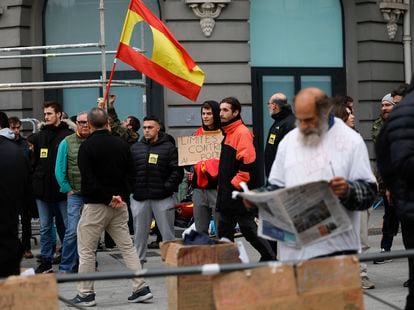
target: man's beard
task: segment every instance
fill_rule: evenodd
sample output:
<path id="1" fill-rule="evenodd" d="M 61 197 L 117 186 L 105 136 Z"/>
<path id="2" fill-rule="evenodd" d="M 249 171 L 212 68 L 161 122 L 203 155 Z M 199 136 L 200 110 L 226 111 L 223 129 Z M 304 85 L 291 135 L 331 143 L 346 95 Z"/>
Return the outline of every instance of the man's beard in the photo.
<path id="1" fill-rule="evenodd" d="M 327 121 L 321 120 L 320 121 L 320 122 L 316 128 L 308 129 L 305 131 L 299 130 L 300 135 L 299 136 L 302 143 L 306 146 L 314 147 L 320 144 L 321 141 L 324 135 L 328 130 L 328 125 Z M 296 125 L 299 129 L 300 128 L 297 120 Z"/>

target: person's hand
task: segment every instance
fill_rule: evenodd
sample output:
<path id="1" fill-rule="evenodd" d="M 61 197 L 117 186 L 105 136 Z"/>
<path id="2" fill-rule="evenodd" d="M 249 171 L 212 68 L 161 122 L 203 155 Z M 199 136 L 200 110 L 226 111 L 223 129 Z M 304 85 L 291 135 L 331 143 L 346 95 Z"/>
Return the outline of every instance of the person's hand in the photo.
<path id="1" fill-rule="evenodd" d="M 115 102 L 117 97 L 116 95 L 110 94 L 109 97 L 109 101 L 108 106 L 109 108 L 113 108 Z"/>
<path id="2" fill-rule="evenodd" d="M 329 183 L 330 186 L 333 192 L 337 197 L 341 198 L 345 198 L 348 196 L 349 188 L 349 183 L 342 177 L 334 177 Z"/>
<path id="3" fill-rule="evenodd" d="M 245 207 L 245 208 L 250 210 L 251 209 L 255 209 L 256 207 L 256 205 L 252 202 L 246 199 L 244 199 L 242 200 Z"/>
<path id="4" fill-rule="evenodd" d="M 186 176 L 188 181 L 191 182 L 192 182 L 194 174 L 195 173 L 190 172 L 186 172 Z"/>
<path id="5" fill-rule="evenodd" d="M 112 199 L 109 205 L 111 207 L 115 209 L 126 207 L 126 203 L 123 201 L 121 196 L 117 195 L 118 196 L 112 196 Z"/>
<path id="6" fill-rule="evenodd" d="M 387 189 L 385 192 L 385 197 L 388 203 L 391 204 L 392 204 L 391 201 L 391 194 L 389 190 Z"/>
<path id="7" fill-rule="evenodd" d="M 102 97 L 98 97 L 97 100 L 97 106 L 102 109 L 104 109 L 104 98 Z"/>

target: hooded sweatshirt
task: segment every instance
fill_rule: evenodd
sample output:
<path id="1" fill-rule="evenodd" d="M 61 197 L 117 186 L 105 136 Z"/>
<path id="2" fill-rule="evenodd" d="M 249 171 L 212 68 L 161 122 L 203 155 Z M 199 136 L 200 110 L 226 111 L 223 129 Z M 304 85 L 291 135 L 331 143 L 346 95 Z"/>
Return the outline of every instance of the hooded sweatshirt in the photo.
<path id="1" fill-rule="evenodd" d="M 0 129 L 0 136 L 4 136 L 6 138 L 10 140 L 14 140 L 15 139 L 15 135 L 13 131 L 12 131 L 8 128 L 2 128 L 4 129 Z"/>
<path id="2" fill-rule="evenodd" d="M 219 159 L 208 159 L 206 160 L 202 160 L 195 164 L 193 168 L 194 172 L 192 184 L 193 188 L 212 189 L 216 189 L 217 187 L 218 168 L 219 164 Z M 206 101 L 211 108 L 213 115 L 214 125 L 213 129 L 209 129 L 202 121 L 202 127 L 198 128 L 194 134 L 195 136 L 211 134 L 221 134 L 220 125 L 220 110 L 219 103 L 215 101 Z M 203 107 L 201 107 L 201 116 L 202 114 Z"/>

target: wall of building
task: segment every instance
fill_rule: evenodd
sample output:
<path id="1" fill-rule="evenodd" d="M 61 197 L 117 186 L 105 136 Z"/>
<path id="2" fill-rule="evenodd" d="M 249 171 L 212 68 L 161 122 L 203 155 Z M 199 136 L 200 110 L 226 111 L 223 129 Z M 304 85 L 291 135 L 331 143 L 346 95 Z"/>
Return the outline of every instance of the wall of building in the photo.
<path id="1" fill-rule="evenodd" d="M 41 9 L 43 1 L 15 0 L 2 0 L 0 6 L 3 10 L 3 14 L 0 15 L 0 47 L 13 47 L 37 45 L 41 45 L 41 26 L 33 13 L 40 10 L 41 17 Z M 40 117 L 41 110 L 38 106 L 37 102 L 42 102 L 43 95 L 43 91 L 9 91 L 5 92 L 0 92 L 0 110 L 6 111 L 10 116 L 15 115 L 19 117 L 31 117 L 34 115 Z M 39 59 L 9 59 L 5 60 L 0 60 L 0 83 L 15 83 L 24 82 L 41 81 L 43 76 L 42 71 L 42 61 Z M 0 53 L 0 55 L 11 55 L 8 53 Z"/>
<path id="2" fill-rule="evenodd" d="M 204 35 L 200 27 L 199 20 L 183 0 L 160 1 L 162 18 L 178 39 L 187 49 L 206 74 L 205 84 L 196 104 L 164 88 L 165 120 L 171 133 L 175 136 L 190 134 L 200 125 L 200 104 L 205 100 L 213 99 L 218 101 L 226 96 L 237 96 L 243 104 L 243 117 L 249 125 L 252 121 L 252 98 L 250 65 L 249 26 L 250 0 L 232 0 L 217 19 L 213 33 L 209 38 Z M 379 115 L 380 100 L 385 94 L 404 81 L 404 73 L 402 35 L 402 21 L 400 21 L 396 38 L 392 41 L 388 37 L 385 22 L 379 9 L 379 0 L 343 0 L 345 39 L 345 58 L 347 77 L 347 92 L 355 99 L 358 124 L 358 128 L 366 140 L 371 155 L 373 148 L 370 135 L 372 121 Z M 0 47 L 42 45 L 42 12 L 44 1 L 14 0 L 1 0 L 0 7 L 4 10 L 0 17 Z M 34 116 L 40 118 L 43 91 L 14 91 L 12 92 L 0 92 L 0 109 L 21 117 Z M 0 83 L 15 82 L 42 81 L 43 76 L 43 67 L 41 58 L 35 59 L 22 59 L 0 60 Z"/>
<path id="3" fill-rule="evenodd" d="M 192 134 L 195 128 L 201 126 L 200 105 L 204 100 L 214 100 L 218 101 L 229 96 L 236 96 L 243 105 L 242 114 L 246 123 L 251 125 L 251 76 L 249 62 L 250 58 L 249 37 L 249 15 L 250 5 L 248 0 L 232 0 L 230 4 L 224 8 L 221 14 L 216 20 L 215 29 L 210 37 L 205 37 L 199 25 L 200 20 L 195 16 L 190 8 L 181 0 L 171 0 L 163 2 L 162 18 L 206 74 L 205 84 L 196 103 L 190 101 L 165 89 L 164 94 L 166 109 L 165 116 L 166 124 L 170 127 L 169 132 L 175 136 Z"/>
<path id="4" fill-rule="evenodd" d="M 30 41 L 30 1 L 3 0 L 0 4 L 2 11 L 0 18 L 0 47 L 9 47 L 22 46 L 26 44 Z M 30 61 L 16 59 L 0 60 L 0 83 L 21 82 L 30 78 Z M 17 115 L 21 117 L 30 112 L 31 108 L 26 99 L 29 94 L 26 92 L 19 91 L 17 92 L 0 92 L 0 110 L 6 111 L 9 115 Z"/>
<path id="5" fill-rule="evenodd" d="M 383 96 L 397 86 L 404 82 L 404 59 L 402 41 L 402 25 L 400 20 L 397 36 L 394 40 L 390 40 L 387 33 L 386 23 L 379 9 L 379 1 L 355 0 L 356 35 L 357 51 L 356 57 L 357 67 L 356 81 L 358 94 L 357 117 L 359 121 L 358 125 L 358 129 L 365 139 L 372 159 L 374 158 L 373 145 L 371 138 L 371 133 L 372 121 L 378 117 L 380 110 L 380 103 Z"/>

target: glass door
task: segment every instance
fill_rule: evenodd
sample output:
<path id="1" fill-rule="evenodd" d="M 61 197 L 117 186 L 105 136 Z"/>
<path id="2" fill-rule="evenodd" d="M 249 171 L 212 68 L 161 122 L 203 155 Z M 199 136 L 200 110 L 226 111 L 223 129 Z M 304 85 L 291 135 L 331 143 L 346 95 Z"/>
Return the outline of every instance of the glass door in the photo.
<path id="1" fill-rule="evenodd" d="M 268 101 L 271 95 L 277 92 L 282 92 L 287 96 L 289 104 L 292 104 L 294 97 L 301 89 L 309 87 L 316 87 L 322 89 L 328 96 L 341 95 L 346 95 L 345 74 L 344 69 L 340 68 L 252 68 L 253 119 L 253 128 L 256 139 L 257 155 L 261 179 L 263 179 L 263 156 L 265 144 L 265 140 L 269 129 L 273 122 L 273 120 L 269 114 L 267 107 Z"/>

